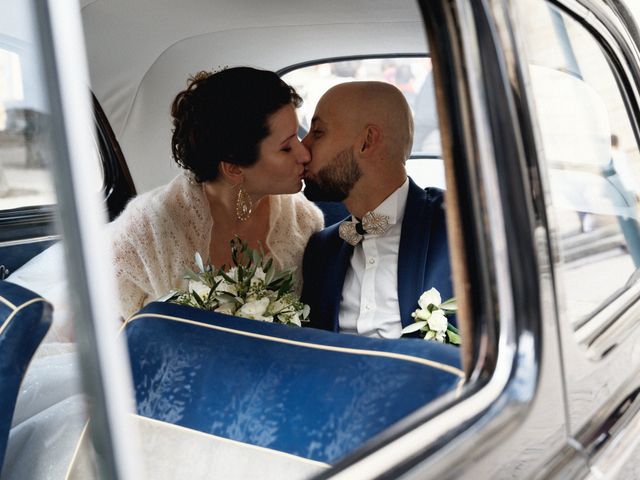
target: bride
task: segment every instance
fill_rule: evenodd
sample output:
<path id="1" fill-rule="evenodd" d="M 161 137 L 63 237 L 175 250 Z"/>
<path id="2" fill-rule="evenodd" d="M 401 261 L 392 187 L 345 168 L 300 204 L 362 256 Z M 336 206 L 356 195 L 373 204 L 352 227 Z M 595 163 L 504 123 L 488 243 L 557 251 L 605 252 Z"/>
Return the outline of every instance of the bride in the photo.
<path id="1" fill-rule="evenodd" d="M 126 319 L 151 300 L 184 287 L 183 276 L 186 268 L 194 269 L 194 254 L 198 252 L 217 266 L 231 265 L 230 241 L 237 235 L 253 248 L 263 247 L 272 257 L 278 269 L 297 267 L 299 282 L 303 252 L 309 236 L 323 227 L 323 213 L 300 193 L 306 164 L 310 161 L 310 154 L 297 138 L 298 123 L 295 110 L 302 101 L 294 89 L 282 81 L 275 73 L 246 67 L 236 67 L 213 73 L 201 72 L 189 80 L 187 88 L 176 96 L 172 106 L 173 126 L 172 149 L 174 159 L 189 175 L 180 175 L 167 185 L 138 196 L 111 225 L 121 316 Z"/>
<path id="2" fill-rule="evenodd" d="M 174 159 L 185 171 L 168 184 L 134 198 L 119 217 L 107 226 L 112 242 L 121 316 L 126 319 L 144 305 L 174 289 L 182 289 L 185 268 L 194 269 L 194 253 L 198 252 L 217 266 L 231 264 L 229 241 L 237 235 L 254 248 L 260 246 L 271 255 L 279 269 L 298 267 L 298 281 L 303 252 L 309 236 L 323 227 L 323 213 L 300 193 L 303 175 L 310 156 L 297 137 L 298 125 L 295 108 L 301 104 L 301 97 L 273 72 L 238 66 L 214 73 L 201 72 L 189 79 L 186 89 L 178 94 L 172 104 L 173 129 L 172 148 Z M 27 371 L 17 402 L 1 479 L 55 479 L 64 477 L 85 421 L 85 402 L 80 385 L 75 348 L 70 344 L 68 302 L 59 282 L 52 281 L 53 275 L 42 274 L 42 268 L 62 269 L 61 246 L 55 245 L 17 271 L 8 279 L 39 293 L 54 304 L 54 322 L 50 333 Z"/>

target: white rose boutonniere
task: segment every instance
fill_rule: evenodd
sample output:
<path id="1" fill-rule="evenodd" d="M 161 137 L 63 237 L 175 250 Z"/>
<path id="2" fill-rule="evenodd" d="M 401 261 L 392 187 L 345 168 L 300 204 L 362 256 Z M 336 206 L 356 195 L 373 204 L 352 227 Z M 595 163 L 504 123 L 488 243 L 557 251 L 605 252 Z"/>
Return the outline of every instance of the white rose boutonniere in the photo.
<path id="1" fill-rule="evenodd" d="M 434 340 L 443 343 L 449 343 L 455 345 L 460 345 L 461 339 L 458 329 L 449 323 L 446 315 L 456 313 L 457 307 L 455 298 L 442 302 L 440 293 L 434 287 L 420 295 L 418 302 L 419 308 L 414 311 L 411 315 L 416 322 L 402 329 L 402 335 L 419 331 L 424 335 L 424 340 Z"/>
<path id="2" fill-rule="evenodd" d="M 301 302 L 293 291 L 293 270 L 276 271 L 272 259 L 262 252 L 249 248 L 247 243 L 236 237 L 231 242 L 231 249 L 233 266 L 229 268 L 217 268 L 212 265 L 205 265 L 199 253 L 195 253 L 195 263 L 199 271 L 195 272 L 188 270 L 185 275 L 188 282 L 186 291 L 173 292 L 168 301 L 183 305 L 251 319 L 300 326 L 308 319 L 309 307 Z"/>

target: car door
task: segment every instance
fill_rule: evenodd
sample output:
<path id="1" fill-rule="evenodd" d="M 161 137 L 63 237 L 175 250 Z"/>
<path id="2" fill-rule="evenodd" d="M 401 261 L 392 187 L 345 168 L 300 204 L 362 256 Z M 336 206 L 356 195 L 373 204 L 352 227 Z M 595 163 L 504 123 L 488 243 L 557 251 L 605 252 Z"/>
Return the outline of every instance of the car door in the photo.
<path id="1" fill-rule="evenodd" d="M 528 72 L 532 86 L 531 97 L 538 121 L 542 153 L 539 158 L 549 229 L 566 391 L 569 432 L 574 441 L 576 457 L 586 454 L 591 470 L 608 477 L 618 475 L 617 468 L 629 458 L 633 442 L 627 436 L 638 421 L 636 415 L 637 405 L 640 332 L 637 327 L 640 314 L 640 288 L 637 283 L 640 264 L 640 228 L 638 212 L 640 169 L 640 55 L 621 19 L 617 21 L 594 7 L 588 16 L 579 2 L 527 1 L 518 6 L 528 20 L 521 32 L 527 53 Z"/>

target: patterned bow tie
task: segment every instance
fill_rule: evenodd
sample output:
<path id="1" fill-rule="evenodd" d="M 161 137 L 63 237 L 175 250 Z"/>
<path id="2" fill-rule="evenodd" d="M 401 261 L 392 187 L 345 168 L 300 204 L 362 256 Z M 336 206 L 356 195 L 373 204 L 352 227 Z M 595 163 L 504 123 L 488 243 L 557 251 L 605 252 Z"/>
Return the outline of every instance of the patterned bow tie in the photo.
<path id="1" fill-rule="evenodd" d="M 340 224 L 339 229 L 339 236 L 348 243 L 354 246 L 360 242 L 365 234 L 380 235 L 384 234 L 390 227 L 388 216 L 371 212 L 367 212 L 360 222 L 356 221 L 345 221 Z"/>

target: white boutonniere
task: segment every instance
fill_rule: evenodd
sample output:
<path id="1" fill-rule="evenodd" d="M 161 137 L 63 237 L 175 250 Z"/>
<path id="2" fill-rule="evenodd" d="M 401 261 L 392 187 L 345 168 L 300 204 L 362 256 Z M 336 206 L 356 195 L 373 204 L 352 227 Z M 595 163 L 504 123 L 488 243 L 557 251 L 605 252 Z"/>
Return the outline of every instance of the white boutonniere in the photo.
<path id="1" fill-rule="evenodd" d="M 262 252 L 249 248 L 247 243 L 236 237 L 231 242 L 231 247 L 233 267 L 229 268 L 224 267 L 218 268 L 210 264 L 205 265 L 199 253 L 195 253 L 195 262 L 198 272 L 187 270 L 185 277 L 188 282 L 186 290 L 174 292 L 168 300 L 170 302 L 225 314 L 257 320 L 300 326 L 308 320 L 309 307 L 301 302 L 293 291 L 294 282 L 293 269 L 277 272 L 270 257 Z"/>
<path id="2" fill-rule="evenodd" d="M 419 308 L 414 311 L 411 315 L 416 322 L 402 329 L 402 334 L 412 333 L 418 331 L 422 332 L 424 340 L 434 340 L 443 343 L 449 343 L 455 345 L 460 345 L 461 339 L 458 329 L 449 323 L 447 319 L 447 315 L 453 314 L 457 311 L 457 307 L 455 298 L 442 302 L 440 293 L 434 287 L 420 295 L 418 302 Z"/>

